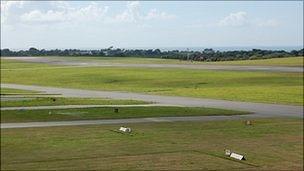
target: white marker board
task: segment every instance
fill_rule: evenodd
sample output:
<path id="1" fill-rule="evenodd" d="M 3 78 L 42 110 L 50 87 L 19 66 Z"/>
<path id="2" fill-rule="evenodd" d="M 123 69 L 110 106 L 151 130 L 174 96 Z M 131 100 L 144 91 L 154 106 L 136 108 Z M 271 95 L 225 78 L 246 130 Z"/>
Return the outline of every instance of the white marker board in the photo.
<path id="1" fill-rule="evenodd" d="M 244 160 L 245 159 L 244 156 L 236 153 L 231 153 L 230 157 L 240 160 Z"/>

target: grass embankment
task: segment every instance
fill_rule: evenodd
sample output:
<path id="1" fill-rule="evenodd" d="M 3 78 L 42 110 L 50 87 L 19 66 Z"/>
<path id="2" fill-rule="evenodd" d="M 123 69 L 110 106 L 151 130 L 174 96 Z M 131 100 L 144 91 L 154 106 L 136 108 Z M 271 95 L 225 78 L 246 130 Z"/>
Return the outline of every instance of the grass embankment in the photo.
<path id="1" fill-rule="evenodd" d="M 10 107 L 31 106 L 49 106 L 70 105 L 122 105 L 141 104 L 148 104 L 148 102 L 133 100 L 116 100 L 112 99 L 82 98 L 73 98 L 53 97 L 31 97 L 31 99 L 19 100 L 17 100 L 1 101 L 1 107 Z"/>
<path id="2" fill-rule="evenodd" d="M 243 121 L 184 122 L 166 123 L 125 124 L 133 130 L 132 136 L 118 133 L 110 130 L 116 130 L 122 125 L 52 127 L 38 128 L 14 129 L 1 129 L 1 170 L 39 170 L 43 169 L 62 170 L 143 170 L 253 170 L 303 170 L 303 119 L 259 119 L 254 121 L 252 126 L 245 126 Z M 245 155 L 247 161 L 228 160 L 224 154 L 224 149 L 229 149 L 235 152 Z"/>
<path id="3" fill-rule="evenodd" d="M 187 107 L 99 107 L 97 108 L 60 109 L 26 110 L 7 110 L 1 111 L 1 122 L 5 123 L 16 122 L 21 122 L 44 121 L 51 121 L 74 120 L 102 119 L 134 118 L 155 117 L 185 116 L 202 116 L 225 115 L 237 115 L 248 114 L 248 112 L 244 112 L 238 111 L 210 108 L 192 107 L 193 108 Z M 115 109 L 118 109 L 118 112 L 115 112 Z"/>
<path id="4" fill-rule="evenodd" d="M 140 92 L 152 94 L 182 96 L 221 99 L 240 101 L 260 102 L 286 104 L 303 105 L 303 73 L 297 73 L 252 72 L 226 71 L 214 71 L 202 70 L 180 69 L 152 68 L 146 68 L 96 67 L 88 67 L 86 68 L 60 68 L 44 70 L 45 69 L 27 70 L 20 71 L 18 70 L 3 70 L 1 76 L 2 83 L 13 83 L 61 87 L 100 90 L 114 90 L 136 92 Z"/>

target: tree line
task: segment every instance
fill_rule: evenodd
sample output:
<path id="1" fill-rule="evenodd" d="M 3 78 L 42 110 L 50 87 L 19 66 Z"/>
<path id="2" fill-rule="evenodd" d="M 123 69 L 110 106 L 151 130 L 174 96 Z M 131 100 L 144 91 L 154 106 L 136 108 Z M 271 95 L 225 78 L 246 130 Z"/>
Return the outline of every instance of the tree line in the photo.
<path id="1" fill-rule="evenodd" d="M 201 51 L 180 51 L 178 50 L 162 51 L 159 49 L 146 49 L 148 50 L 140 49 L 123 49 L 117 48 L 115 49 L 112 47 L 106 49 L 94 50 L 65 49 L 65 50 L 56 49 L 52 50 L 38 49 L 33 47 L 26 50 L 13 51 L 9 49 L 1 49 L 1 56 L 83 56 L 106 57 L 148 57 L 170 59 L 188 60 L 199 61 L 220 61 L 243 60 L 277 58 L 292 56 L 303 56 L 303 51 L 304 49 L 288 51 L 280 50 L 267 50 L 255 49 L 244 51 L 245 50 L 223 51 L 216 51 L 210 48 L 205 49 Z"/>

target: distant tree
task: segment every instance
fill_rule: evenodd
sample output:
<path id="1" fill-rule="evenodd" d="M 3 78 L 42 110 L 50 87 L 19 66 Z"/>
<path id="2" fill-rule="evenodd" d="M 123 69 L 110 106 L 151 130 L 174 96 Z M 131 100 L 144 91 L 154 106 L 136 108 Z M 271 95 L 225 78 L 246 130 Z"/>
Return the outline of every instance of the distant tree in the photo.
<path id="1" fill-rule="evenodd" d="M 298 51 L 298 55 L 296 56 L 303 56 L 304 52 L 304 48 Z"/>
<path id="2" fill-rule="evenodd" d="M 4 49 L 2 50 L 1 51 L 1 56 L 11 56 L 12 54 L 12 52 L 8 49 Z"/>
<path id="3" fill-rule="evenodd" d="M 268 50 L 254 49 L 247 51 L 242 50 L 238 51 L 215 51 L 211 48 L 207 48 L 202 51 L 182 51 L 176 50 L 166 51 L 162 51 L 159 49 L 146 49 L 148 50 L 140 49 L 120 49 L 118 48 L 114 49 L 112 45 L 111 47 L 105 49 L 95 50 L 87 50 L 71 49 L 59 50 L 61 49 L 46 50 L 44 49 L 40 50 L 34 47 L 32 47 L 27 50 L 12 51 L 8 49 L 1 49 L 1 56 L 97 56 L 101 57 L 105 56 L 116 57 L 118 56 L 123 57 L 128 57 L 132 56 L 141 57 L 152 57 L 170 59 L 174 59 L 187 60 L 189 55 L 189 59 L 202 61 L 217 61 L 238 60 L 255 59 L 276 58 L 290 56 L 303 56 L 303 49 L 297 50 L 293 50 L 289 52 L 282 50 Z"/>
<path id="4" fill-rule="evenodd" d="M 29 48 L 28 52 L 28 56 L 34 56 L 41 55 L 39 50 L 33 47 Z"/>

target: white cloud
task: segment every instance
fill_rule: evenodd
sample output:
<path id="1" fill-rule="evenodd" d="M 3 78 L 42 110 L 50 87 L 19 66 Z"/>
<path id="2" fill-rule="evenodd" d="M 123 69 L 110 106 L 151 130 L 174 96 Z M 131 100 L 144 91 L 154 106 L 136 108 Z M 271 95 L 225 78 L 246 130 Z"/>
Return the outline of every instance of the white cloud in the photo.
<path id="1" fill-rule="evenodd" d="M 238 27 L 243 26 L 249 23 L 248 20 L 247 13 L 242 11 L 234 13 L 231 13 L 227 16 L 218 22 L 218 25 L 221 26 L 231 26 Z"/>
<path id="2" fill-rule="evenodd" d="M 113 18 L 112 17 L 112 21 L 117 22 L 133 22 L 135 23 L 141 21 L 157 19 L 162 20 L 173 19 L 177 16 L 171 14 L 165 13 L 167 12 L 160 11 L 156 9 L 152 9 L 147 13 L 146 14 L 141 12 L 140 7 L 140 3 L 137 1 L 133 1 L 131 2 L 127 2 L 126 9 L 122 13 L 117 15 Z"/>
<path id="3" fill-rule="evenodd" d="M 7 12 L 11 7 L 16 6 L 20 8 L 22 8 L 25 2 L 26 1 L 1 1 L 1 12 Z"/>
<path id="4" fill-rule="evenodd" d="M 279 21 L 278 21 L 275 19 L 263 19 L 253 18 L 249 18 L 246 12 L 240 11 L 241 12 L 232 13 L 225 17 L 216 24 L 218 26 L 225 26 L 238 27 L 249 26 L 268 27 L 276 27 L 280 25 Z"/>
<path id="5" fill-rule="evenodd" d="M 22 15 L 21 17 L 21 21 L 26 22 L 57 22 L 64 21 L 66 17 L 65 16 L 63 11 L 54 11 L 50 10 L 46 12 L 45 13 L 38 10 L 35 10 L 31 11 Z"/>
<path id="6" fill-rule="evenodd" d="M 73 8 L 64 3 L 58 3 L 58 9 L 56 10 L 49 10 L 44 12 L 39 10 L 35 10 L 25 13 L 20 16 L 21 21 L 27 23 L 34 23 L 55 22 L 77 22 L 96 21 L 101 21 L 108 10 L 107 6 L 104 7 L 99 5 L 95 3 L 92 3 L 87 6 L 80 8 Z"/>
<path id="7" fill-rule="evenodd" d="M 151 9 L 153 10 L 150 10 L 146 16 L 144 18 L 148 20 L 153 19 L 165 19 L 163 20 L 168 19 L 173 19 L 177 16 L 171 14 L 165 13 L 167 12 L 162 12 L 155 9 Z"/>
<path id="8" fill-rule="evenodd" d="M 50 1 L 50 3 L 53 7 L 58 8 L 64 9 L 69 8 L 69 6 L 68 2 L 64 1 Z"/>
<path id="9" fill-rule="evenodd" d="M 138 1 L 133 1 L 131 2 L 127 2 L 127 6 L 126 4 L 127 9 L 125 11 L 120 14 L 116 15 L 113 19 L 117 21 L 130 22 L 136 22 L 141 19 L 140 11 L 139 6 L 140 5 Z"/>
<path id="10" fill-rule="evenodd" d="M 100 5 L 99 3 L 93 2 L 85 6 L 76 7 L 65 1 L 52 1 L 40 3 L 31 1 L 1 1 L 1 23 L 5 23 L 7 25 L 13 25 L 21 23 L 25 25 L 42 24 L 44 25 L 50 23 L 68 23 L 91 22 L 118 23 L 125 22 L 131 23 L 135 23 L 152 20 L 166 20 L 175 18 L 175 15 L 169 14 L 163 11 L 160 11 L 156 9 L 151 9 L 146 12 L 142 12 L 141 9 L 140 2 L 136 1 L 127 2 L 124 10 L 120 13 L 109 15 L 108 12 L 109 7 Z M 26 3 L 28 5 L 23 5 Z"/>
<path id="11" fill-rule="evenodd" d="M 23 5 L 27 2 L 23 1 L 1 1 L 1 24 L 7 22 L 7 20 L 9 20 L 10 15 L 14 14 L 13 13 L 13 9 L 16 8 L 23 8 Z"/>
<path id="12" fill-rule="evenodd" d="M 280 25 L 280 24 L 277 20 L 273 19 L 270 19 L 266 20 L 260 20 L 256 22 L 256 25 L 260 27 L 276 27 Z"/>

